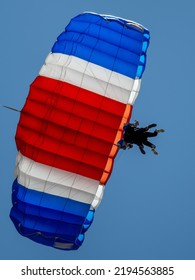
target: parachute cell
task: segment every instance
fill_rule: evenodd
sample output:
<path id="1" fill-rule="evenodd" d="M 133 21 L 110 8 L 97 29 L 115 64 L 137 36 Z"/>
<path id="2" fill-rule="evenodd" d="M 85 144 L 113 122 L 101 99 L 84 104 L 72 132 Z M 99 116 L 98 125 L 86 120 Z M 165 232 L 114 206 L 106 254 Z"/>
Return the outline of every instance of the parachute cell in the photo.
<path id="1" fill-rule="evenodd" d="M 102 198 L 105 186 L 112 171 L 114 159 L 118 151 L 116 144 L 121 137 L 124 123 L 129 121 L 134 103 L 140 88 L 141 78 L 146 64 L 146 53 L 149 42 L 149 31 L 139 24 L 118 17 L 88 13 L 83 13 L 72 19 L 63 33 L 59 36 L 40 71 L 39 75 L 31 84 L 29 94 L 21 113 L 16 133 L 16 141 L 18 152 L 15 171 L 15 180 L 13 184 L 13 205 L 10 216 L 19 233 L 39 243 L 66 250 L 78 249 L 84 240 L 84 234 L 93 221 L 94 213 Z"/>

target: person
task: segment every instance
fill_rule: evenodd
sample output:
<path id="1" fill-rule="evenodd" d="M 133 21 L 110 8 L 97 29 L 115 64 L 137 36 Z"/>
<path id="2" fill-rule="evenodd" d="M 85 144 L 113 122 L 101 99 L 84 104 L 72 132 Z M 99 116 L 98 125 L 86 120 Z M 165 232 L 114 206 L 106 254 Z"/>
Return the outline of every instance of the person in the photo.
<path id="1" fill-rule="evenodd" d="M 153 132 L 150 132 L 148 131 L 149 129 L 157 126 L 158 125 L 154 123 L 147 126 L 143 128 L 139 128 L 139 122 L 137 121 L 134 122 L 136 123 L 129 123 L 124 125 L 123 132 L 123 139 L 119 140 L 117 144 L 118 147 L 125 150 L 127 148 L 132 148 L 135 143 L 139 148 L 142 154 L 145 154 L 144 145 L 150 147 L 152 151 L 155 155 L 158 155 L 158 152 L 156 150 L 156 146 L 147 139 L 151 137 L 156 137 L 160 132 L 164 132 L 164 129 L 157 129 Z"/>

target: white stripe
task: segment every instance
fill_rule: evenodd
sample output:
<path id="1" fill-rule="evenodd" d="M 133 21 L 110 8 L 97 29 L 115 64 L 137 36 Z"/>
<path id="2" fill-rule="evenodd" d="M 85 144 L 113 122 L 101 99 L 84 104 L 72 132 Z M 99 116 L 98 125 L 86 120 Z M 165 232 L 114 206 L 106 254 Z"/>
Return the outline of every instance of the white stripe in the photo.
<path id="1" fill-rule="evenodd" d="M 95 64 L 76 57 L 63 54 L 55 53 L 50 53 L 46 59 L 45 63 L 41 69 L 39 74 L 43 76 L 66 82 L 83 88 L 112 99 L 116 100 L 125 104 L 134 104 L 140 89 L 141 79 L 133 79 L 126 76 L 109 70 L 105 68 Z"/>
<path id="2" fill-rule="evenodd" d="M 95 209 L 101 201 L 103 194 L 104 190 L 104 186 L 99 185 L 99 181 L 95 180 L 76 174 L 62 170 L 39 163 L 36 162 L 24 156 L 19 152 L 16 159 L 16 164 L 15 175 L 18 179 L 18 183 L 27 188 L 41 192 L 44 192 L 49 194 L 72 199 L 77 201 L 86 203 L 91 205 L 91 209 Z"/>

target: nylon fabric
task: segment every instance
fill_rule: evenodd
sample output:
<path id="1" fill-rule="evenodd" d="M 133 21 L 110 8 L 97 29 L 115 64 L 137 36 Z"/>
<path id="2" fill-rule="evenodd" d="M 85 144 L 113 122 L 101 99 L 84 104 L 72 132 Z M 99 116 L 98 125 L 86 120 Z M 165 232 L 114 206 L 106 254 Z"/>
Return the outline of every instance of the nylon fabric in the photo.
<path id="1" fill-rule="evenodd" d="M 106 184 L 112 172 L 114 161 L 118 151 L 116 144 L 121 138 L 124 124 L 129 122 L 132 113 L 133 105 L 139 93 L 142 75 L 146 64 L 146 54 L 150 38 L 149 31 L 141 25 L 132 21 L 109 15 L 100 15 L 93 13 L 83 13 L 73 18 L 62 33 L 58 37 L 38 75 L 31 84 L 28 96 L 21 112 L 16 134 L 16 142 L 18 153 L 16 161 L 15 178 L 12 189 L 12 201 L 13 205 L 10 216 L 18 232 L 22 235 L 38 243 L 63 250 L 76 250 L 82 245 L 86 231 L 90 228 L 94 218 L 94 213 L 102 199 Z"/>

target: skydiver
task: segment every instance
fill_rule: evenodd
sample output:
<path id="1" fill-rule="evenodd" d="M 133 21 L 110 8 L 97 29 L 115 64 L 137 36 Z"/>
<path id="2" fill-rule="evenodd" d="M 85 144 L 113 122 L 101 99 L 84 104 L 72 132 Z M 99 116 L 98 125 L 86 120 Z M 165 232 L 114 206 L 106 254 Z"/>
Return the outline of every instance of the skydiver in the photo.
<path id="1" fill-rule="evenodd" d="M 139 121 L 135 120 L 135 123 L 128 123 L 124 125 L 123 129 L 123 133 L 124 135 L 127 134 L 125 135 L 132 133 L 130 134 L 134 133 L 134 130 L 138 127 L 139 123 Z M 128 141 L 123 138 L 124 139 L 119 140 L 117 144 L 117 146 L 121 149 L 126 150 L 126 148 L 132 148 L 133 146 L 133 144 L 132 143 Z"/>
<path id="2" fill-rule="evenodd" d="M 160 132 L 164 132 L 164 130 L 162 129 L 157 129 L 153 132 L 148 132 L 149 129 L 153 127 L 156 127 L 157 125 L 153 123 L 143 128 L 138 128 L 139 122 L 137 121 L 136 120 L 134 124 L 129 123 L 124 125 L 124 134 L 123 139 L 119 140 L 117 144 L 118 147 L 125 150 L 127 148 L 132 148 L 134 143 L 135 144 L 138 145 L 139 148 L 143 155 L 144 153 L 145 155 L 144 145 L 150 147 L 154 154 L 158 156 L 158 152 L 156 151 L 156 147 L 153 143 L 149 142 L 147 138 L 152 137 L 156 137 Z"/>

